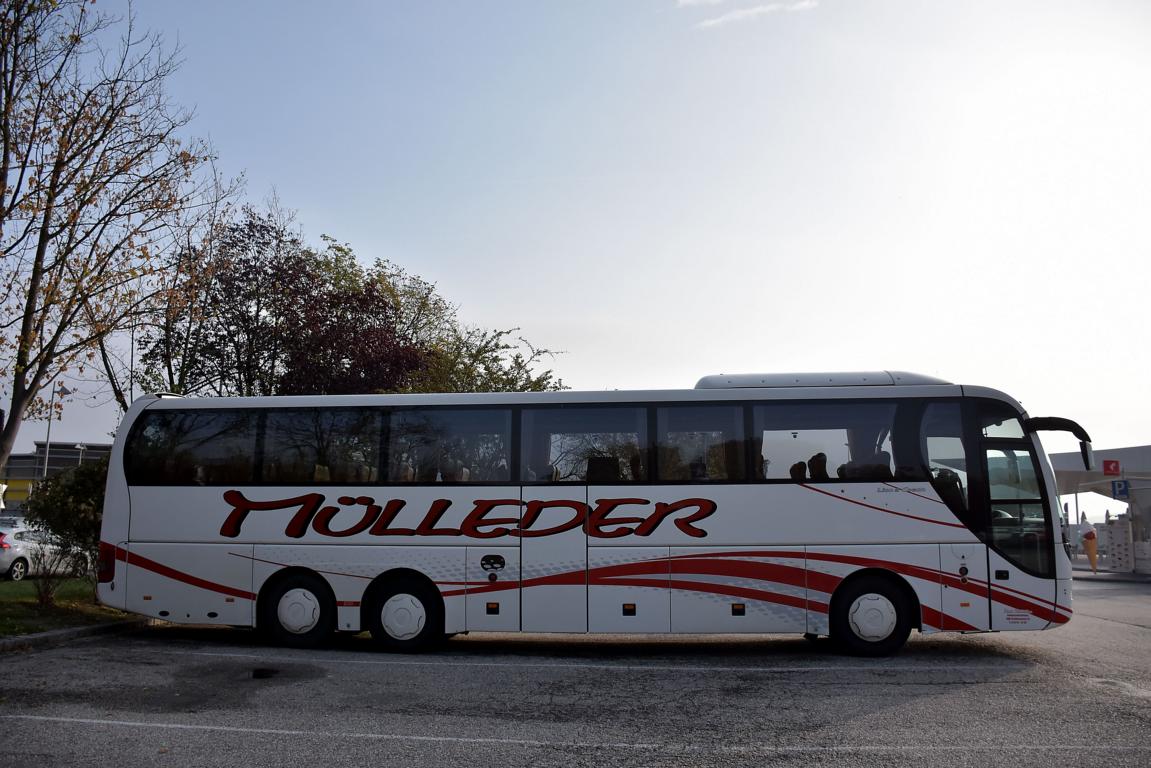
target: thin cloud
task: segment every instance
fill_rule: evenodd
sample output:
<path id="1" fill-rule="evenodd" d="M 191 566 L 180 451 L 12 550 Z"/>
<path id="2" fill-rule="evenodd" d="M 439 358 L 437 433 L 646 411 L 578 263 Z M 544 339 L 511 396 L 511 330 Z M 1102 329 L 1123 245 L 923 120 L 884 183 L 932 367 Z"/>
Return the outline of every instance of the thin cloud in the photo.
<path id="1" fill-rule="evenodd" d="M 814 9 L 819 5 L 818 0 L 799 0 L 798 2 L 784 3 L 773 3 L 734 10 L 701 22 L 696 26 L 701 29 L 708 29 L 726 25 L 733 23 L 751 20 L 767 15 L 783 12 L 794 12 Z M 694 0 L 686 0 L 698 4 L 717 4 L 724 0 L 698 2 Z"/>
<path id="2" fill-rule="evenodd" d="M 725 0 L 677 0 L 677 6 L 682 8 L 687 7 L 710 6 L 719 5 L 727 1 Z"/>

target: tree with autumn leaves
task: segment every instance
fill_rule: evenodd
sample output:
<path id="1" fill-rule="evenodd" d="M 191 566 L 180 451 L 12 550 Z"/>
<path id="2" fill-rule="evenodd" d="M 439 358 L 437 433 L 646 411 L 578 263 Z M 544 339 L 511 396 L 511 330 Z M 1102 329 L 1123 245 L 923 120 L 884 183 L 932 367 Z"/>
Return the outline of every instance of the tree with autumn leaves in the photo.
<path id="1" fill-rule="evenodd" d="M 541 359 L 552 352 L 533 347 L 510 330 L 488 330 L 467 326 L 458 319 L 457 309 L 439 294 L 435 286 L 385 260 L 363 268 L 349 246 L 327 237 L 319 248 L 306 245 L 286 216 L 274 206 L 265 211 L 245 206 L 236 219 L 209 233 L 211 244 L 202 244 L 180 260 L 184 266 L 169 288 L 171 298 L 141 331 L 138 350 L 142 368 L 137 374 L 143 389 L 188 394 L 227 396 L 457 391 L 537 391 L 562 387 L 550 370 L 536 370 Z"/>
<path id="2" fill-rule="evenodd" d="M 6 0 L 0 8 L 0 372 L 7 401 L 0 437 L 0 466 L 8 459 L 23 419 L 48 415 L 40 392 L 59 376 L 94 362 L 99 344 L 149 308 L 154 298 L 149 278 L 170 266 L 159 236 L 168 220 L 199 201 L 200 167 L 210 159 L 206 145 L 181 135 L 191 116 L 168 102 L 164 88 L 177 63 L 155 34 L 140 34 L 131 23 L 104 16 L 84 0 Z M 120 32 L 118 43 L 105 47 L 113 26 Z"/>

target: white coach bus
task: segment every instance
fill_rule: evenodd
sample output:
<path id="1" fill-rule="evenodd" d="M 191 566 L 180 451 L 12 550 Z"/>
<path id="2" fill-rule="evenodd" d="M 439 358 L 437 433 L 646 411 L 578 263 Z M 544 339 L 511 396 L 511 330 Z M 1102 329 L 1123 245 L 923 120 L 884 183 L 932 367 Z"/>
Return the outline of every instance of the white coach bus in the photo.
<path id="1" fill-rule="evenodd" d="M 910 632 L 1025 630 L 1059 626 L 1071 617 L 1071 568 L 1062 546 L 1053 474 L 1035 432 L 1046 428 L 1073 431 L 1090 463 L 1089 437 L 1066 419 L 1028 418 L 1016 401 L 999 392 L 906 373 L 865 373 L 709 376 L 687 391 L 521 393 L 198 399 L 153 394 L 134 403 L 117 434 L 109 471 L 100 548 L 99 597 L 105 605 L 173 622 L 257 627 L 281 644 L 313 647 L 337 631 L 369 631 L 386 648 L 414 651 L 452 634 L 473 631 L 595 633 L 799 633 L 831 636 L 854 654 L 888 654 L 902 646 Z"/>

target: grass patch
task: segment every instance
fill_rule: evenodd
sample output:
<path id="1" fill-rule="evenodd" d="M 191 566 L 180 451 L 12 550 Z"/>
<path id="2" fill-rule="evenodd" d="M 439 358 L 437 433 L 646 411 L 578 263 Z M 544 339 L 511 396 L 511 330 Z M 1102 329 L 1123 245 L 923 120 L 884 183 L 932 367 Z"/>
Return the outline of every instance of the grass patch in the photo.
<path id="1" fill-rule="evenodd" d="M 56 606 L 41 610 L 36 600 L 34 579 L 30 578 L 19 582 L 0 581 L 0 638 L 29 634 L 57 629 L 103 623 L 128 618 L 126 613 L 102 606 L 95 601 L 93 583 L 87 580 L 75 578 L 63 580 L 56 594 Z"/>

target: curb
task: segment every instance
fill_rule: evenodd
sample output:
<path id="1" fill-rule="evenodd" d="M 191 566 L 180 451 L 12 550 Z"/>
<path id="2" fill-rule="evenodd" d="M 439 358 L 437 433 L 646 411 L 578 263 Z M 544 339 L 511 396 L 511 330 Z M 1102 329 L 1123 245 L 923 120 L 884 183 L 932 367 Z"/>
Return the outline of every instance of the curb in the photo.
<path id="1" fill-rule="evenodd" d="M 46 648 L 64 644 L 73 640 L 96 636 L 123 633 L 145 626 L 149 623 L 150 619 L 130 619 L 109 623 L 53 630 L 32 634 L 0 639 L 0 652 Z"/>

